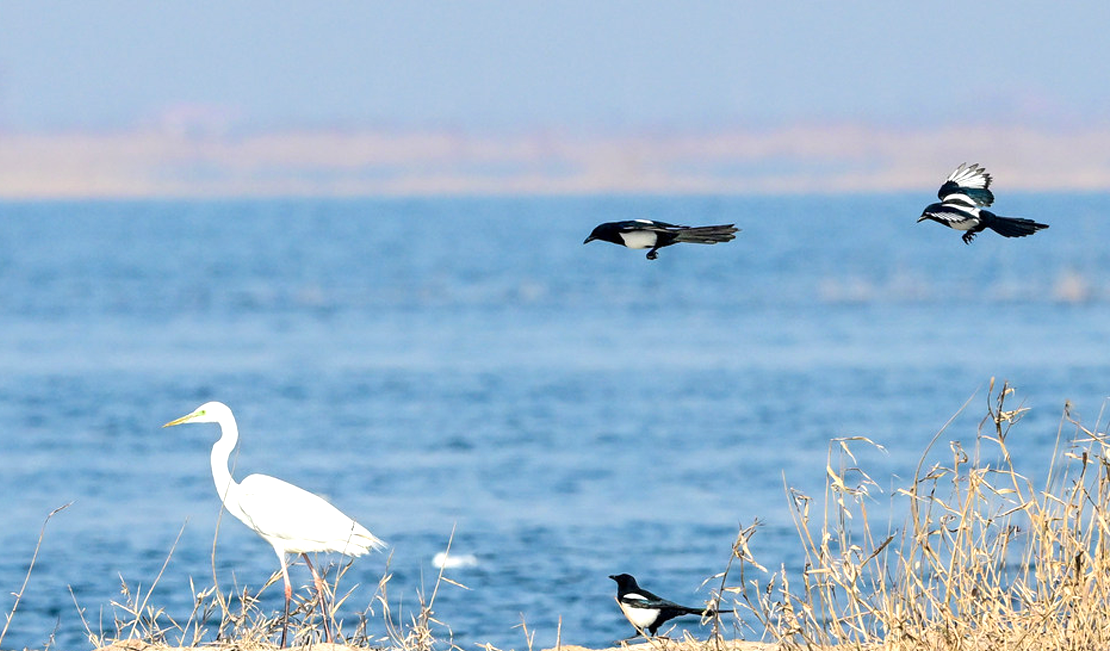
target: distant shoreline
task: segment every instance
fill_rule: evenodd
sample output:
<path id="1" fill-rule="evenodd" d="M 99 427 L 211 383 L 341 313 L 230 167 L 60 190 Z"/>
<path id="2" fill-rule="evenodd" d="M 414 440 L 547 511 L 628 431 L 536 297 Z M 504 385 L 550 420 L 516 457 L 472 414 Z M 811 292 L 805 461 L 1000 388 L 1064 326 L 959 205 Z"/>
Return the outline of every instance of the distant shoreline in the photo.
<path id="1" fill-rule="evenodd" d="M 736 127 L 702 131 L 670 130 L 615 132 L 541 130 L 519 133 L 496 133 L 452 130 L 318 129 L 253 132 L 165 126 L 113 131 L 73 131 L 42 133 L 0 133 L 0 199 L 171 198 L 415 196 L 471 195 L 498 196 L 627 193 L 692 194 L 831 194 L 909 191 L 934 193 L 938 180 L 960 162 L 984 162 L 1005 184 L 1006 191 L 1110 191 L 1110 130 L 1094 126 L 1069 130 L 1032 129 L 1017 126 L 885 128 L 847 123 L 795 125 L 764 129 Z"/>

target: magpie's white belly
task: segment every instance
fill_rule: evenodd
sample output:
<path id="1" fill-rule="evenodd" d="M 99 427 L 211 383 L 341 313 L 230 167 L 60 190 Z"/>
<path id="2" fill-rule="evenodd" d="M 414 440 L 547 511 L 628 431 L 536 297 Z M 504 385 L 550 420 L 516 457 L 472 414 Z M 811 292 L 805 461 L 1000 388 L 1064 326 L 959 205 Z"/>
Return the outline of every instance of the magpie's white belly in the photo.
<path id="1" fill-rule="evenodd" d="M 948 225 L 955 230 L 965 231 L 970 230 L 976 226 L 980 221 L 977 219 L 965 219 L 965 220 L 953 222 L 948 222 Z"/>
<path id="2" fill-rule="evenodd" d="M 654 247 L 657 241 L 657 234 L 651 231 L 633 231 L 620 234 L 625 246 L 634 249 L 641 249 Z"/>
<path id="3" fill-rule="evenodd" d="M 646 609 L 630 607 L 622 603 L 618 603 L 629 621 L 635 626 L 641 629 L 645 629 L 653 623 L 657 617 L 659 611 L 655 609 Z"/>

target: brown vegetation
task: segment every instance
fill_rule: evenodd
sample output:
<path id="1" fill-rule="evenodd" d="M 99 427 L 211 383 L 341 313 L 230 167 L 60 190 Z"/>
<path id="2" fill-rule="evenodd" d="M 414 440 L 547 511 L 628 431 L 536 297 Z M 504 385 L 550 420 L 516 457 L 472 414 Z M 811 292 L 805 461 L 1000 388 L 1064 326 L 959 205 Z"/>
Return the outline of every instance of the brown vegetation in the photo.
<path id="1" fill-rule="evenodd" d="M 1110 522 L 1110 441 L 1105 432 L 1085 428 L 1066 413 L 1041 487 L 1016 471 L 1007 444 L 1008 434 L 1026 409 L 1008 407 L 1014 390 L 1005 385 L 995 394 L 992 381 L 987 413 L 970 448 L 952 439 L 949 460 L 926 467 L 923 459 L 909 485 L 896 491 L 907 499 L 909 514 L 904 525 L 895 531 L 873 529 L 869 492 L 878 486 L 856 464 L 850 445 L 866 440 L 836 440 L 830 458 L 823 519 L 813 518 L 810 498 L 791 491 L 795 518 L 807 558 L 800 585 L 793 583 L 794 572 L 781 571 L 761 585 L 752 580 L 739 591 L 770 637 L 787 648 L 930 649 L 947 650 L 1110 649 L 1110 559 L 1107 547 Z M 947 425 L 934 438 L 930 448 L 946 433 Z M 863 479 L 852 484 L 847 481 L 849 474 Z"/>

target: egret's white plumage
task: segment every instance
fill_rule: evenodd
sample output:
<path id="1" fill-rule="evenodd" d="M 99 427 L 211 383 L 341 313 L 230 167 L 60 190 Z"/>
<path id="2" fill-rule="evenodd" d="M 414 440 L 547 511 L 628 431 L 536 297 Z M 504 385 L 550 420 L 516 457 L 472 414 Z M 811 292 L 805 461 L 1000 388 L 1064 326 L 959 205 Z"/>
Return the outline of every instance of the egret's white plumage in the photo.
<path id="1" fill-rule="evenodd" d="M 285 645 L 289 603 L 292 591 L 287 569 L 286 554 L 302 554 L 311 572 L 323 606 L 324 602 L 323 583 L 308 560 L 307 553 L 320 552 L 335 552 L 354 557 L 360 556 L 373 549 L 383 549 L 386 544 L 323 498 L 282 480 L 265 475 L 252 474 L 237 484 L 231 475 L 228 462 L 238 440 L 237 424 L 230 408 L 219 402 L 208 402 L 189 414 L 167 423 L 162 427 L 168 427 L 186 423 L 219 423 L 222 436 L 212 447 L 211 466 L 217 492 L 227 510 L 272 545 L 279 558 L 285 586 L 286 618 L 282 635 L 282 646 Z M 330 642 L 326 613 L 323 623 Z"/>

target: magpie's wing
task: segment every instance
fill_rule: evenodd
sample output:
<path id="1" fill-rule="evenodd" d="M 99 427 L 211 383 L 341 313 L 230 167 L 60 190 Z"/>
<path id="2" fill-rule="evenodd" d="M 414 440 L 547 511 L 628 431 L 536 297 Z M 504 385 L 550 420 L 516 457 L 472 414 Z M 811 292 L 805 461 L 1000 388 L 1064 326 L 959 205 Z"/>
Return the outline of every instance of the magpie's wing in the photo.
<path id="1" fill-rule="evenodd" d="M 974 218 L 974 215 L 959 207 L 943 204 L 932 204 L 924 210 L 924 214 L 938 221 L 949 224 L 954 224 L 964 222 Z"/>
<path id="2" fill-rule="evenodd" d="M 641 231 L 645 230 L 657 232 L 672 232 L 677 229 L 688 228 L 686 227 L 653 220 L 641 219 L 623 221 L 619 223 L 620 231 L 624 232 Z"/>
<path id="3" fill-rule="evenodd" d="M 620 598 L 621 602 L 633 608 L 648 609 L 665 609 L 669 608 L 686 609 L 685 607 L 665 599 L 646 591 L 641 590 L 640 592 L 631 592 L 626 594 Z"/>
<path id="4" fill-rule="evenodd" d="M 993 194 L 989 188 L 993 179 L 991 175 L 980 165 L 963 163 L 952 172 L 938 191 L 938 198 L 943 202 L 949 201 L 954 195 L 963 195 L 969 198 L 976 206 L 990 206 L 994 200 Z"/>

